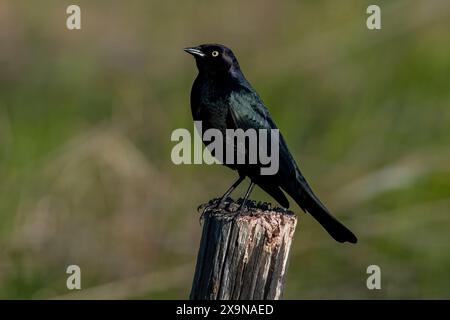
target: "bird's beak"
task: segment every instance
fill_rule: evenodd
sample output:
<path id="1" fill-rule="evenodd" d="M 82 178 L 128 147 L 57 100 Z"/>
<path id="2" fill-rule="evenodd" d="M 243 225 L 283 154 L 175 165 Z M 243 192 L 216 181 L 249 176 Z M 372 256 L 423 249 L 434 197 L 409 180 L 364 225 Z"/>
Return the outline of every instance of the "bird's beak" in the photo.
<path id="1" fill-rule="evenodd" d="M 184 51 L 194 56 L 195 57 L 202 57 L 207 56 L 197 47 L 187 47 L 189 48 L 184 48 Z"/>

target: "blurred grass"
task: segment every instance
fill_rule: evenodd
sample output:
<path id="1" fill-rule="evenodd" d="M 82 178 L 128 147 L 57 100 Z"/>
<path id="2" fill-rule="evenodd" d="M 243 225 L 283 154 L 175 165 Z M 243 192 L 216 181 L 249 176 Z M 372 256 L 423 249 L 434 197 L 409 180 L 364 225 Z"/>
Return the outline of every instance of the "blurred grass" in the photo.
<path id="1" fill-rule="evenodd" d="M 450 92 L 449 88 L 450 58 L 450 4 L 446 1 L 381 1 L 383 30 L 369 32 L 365 26 L 367 1 L 217 1 L 185 2 L 163 1 L 78 1 L 82 9 L 82 31 L 68 31 L 65 27 L 67 1 L 44 1 L 36 3 L 9 0 L 0 2 L 0 204 L 0 298 L 52 298 L 65 296 L 66 266 L 77 263 L 82 269 L 82 287 L 77 297 L 98 298 L 112 296 L 123 298 L 187 298 L 200 234 L 196 206 L 222 193 L 234 178 L 233 172 L 217 166 L 174 166 L 170 161 L 170 132 L 177 127 L 192 127 L 189 103 L 190 87 L 196 72 L 193 60 L 182 52 L 183 47 L 208 42 L 221 42 L 235 49 L 244 72 L 269 107 L 308 179 L 325 203 L 359 235 L 360 243 L 351 247 L 335 244 L 309 216 L 300 213 L 300 222 L 294 243 L 285 298 L 450 298 L 450 179 Z M 382 291 L 367 291 L 365 269 L 371 264 L 382 266 Z M 258 189 L 253 198 L 271 200 Z"/>

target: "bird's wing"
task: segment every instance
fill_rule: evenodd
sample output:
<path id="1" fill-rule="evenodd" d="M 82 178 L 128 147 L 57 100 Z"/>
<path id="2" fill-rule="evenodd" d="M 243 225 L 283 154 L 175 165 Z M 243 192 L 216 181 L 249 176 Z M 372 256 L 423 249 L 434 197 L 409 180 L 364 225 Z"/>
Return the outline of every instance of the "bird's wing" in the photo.
<path id="1" fill-rule="evenodd" d="M 253 129 L 265 129 L 267 130 L 278 129 L 271 118 L 268 110 L 256 93 L 245 87 L 241 87 L 240 90 L 234 90 L 229 99 L 230 124 L 234 129 L 239 128 L 244 130 Z M 279 137 L 279 175 L 286 176 L 295 177 L 297 168 L 295 161 L 289 151 L 286 143 L 280 132 Z"/>
<path id="2" fill-rule="evenodd" d="M 257 129 L 272 129 L 272 127 L 268 120 L 270 117 L 267 109 L 264 105 L 261 100 L 256 94 L 245 88 L 239 90 L 235 90 L 231 93 L 229 98 L 230 114 L 236 128 L 240 128 L 245 130 L 250 128 Z"/>
<path id="3" fill-rule="evenodd" d="M 277 129 L 271 119 L 268 111 L 258 96 L 251 90 L 245 87 L 243 90 L 235 91 L 230 95 L 229 108 L 229 114 L 227 118 L 227 127 L 229 128 L 246 130 L 251 129 L 257 130 L 262 129 L 270 130 L 271 129 Z M 286 208 L 289 208 L 289 202 L 280 187 L 280 182 L 276 182 L 279 177 L 280 169 L 275 176 L 275 180 L 259 179 L 255 182 L 265 191 L 270 195 L 281 205 Z M 282 171 L 289 167 L 287 163 L 281 162 Z M 268 144 L 266 152 L 267 155 L 272 154 L 270 144 Z M 257 138 L 258 145 L 257 149 L 262 148 L 259 145 L 259 138 Z M 270 134 L 268 131 L 268 142 L 271 140 Z M 244 145 L 244 150 L 248 147 Z"/>
<path id="4" fill-rule="evenodd" d="M 246 130 L 251 128 L 256 129 L 278 129 L 271 118 L 268 110 L 259 97 L 254 91 L 246 87 L 241 87 L 240 90 L 234 90 L 229 99 L 229 107 L 232 123 L 229 125 Z M 312 197 L 316 198 L 312 190 L 303 176 L 289 150 L 283 137 L 280 132 L 279 137 L 279 172 L 276 174 L 279 181 L 279 185 L 284 189 L 293 189 L 299 187 L 305 192 Z"/>

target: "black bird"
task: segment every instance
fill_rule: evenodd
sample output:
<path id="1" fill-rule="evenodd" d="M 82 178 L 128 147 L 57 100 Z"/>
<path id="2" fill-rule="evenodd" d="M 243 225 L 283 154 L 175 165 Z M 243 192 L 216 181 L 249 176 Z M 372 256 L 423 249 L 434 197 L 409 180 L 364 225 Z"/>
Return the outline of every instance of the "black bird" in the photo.
<path id="1" fill-rule="evenodd" d="M 184 50 L 195 57 L 199 73 L 193 84 L 191 95 L 191 109 L 194 121 L 202 121 L 203 130 L 214 128 L 223 132 L 227 129 L 278 129 L 261 99 L 243 75 L 236 57 L 230 49 L 220 44 L 205 44 L 195 47 L 185 48 Z M 321 202 L 314 193 L 303 176 L 290 152 L 284 139 L 280 133 L 279 144 L 279 171 L 274 175 L 261 175 L 260 170 L 261 165 L 234 165 L 224 164 L 239 172 L 239 178 L 224 194 L 219 204 L 223 202 L 231 193 L 247 176 L 251 181 L 241 206 L 245 206 L 245 203 L 256 184 L 269 194 L 285 208 L 289 208 L 289 203 L 283 191 L 292 197 L 304 211 L 310 213 L 336 241 L 356 243 L 357 239 L 355 235 L 335 218 Z"/>

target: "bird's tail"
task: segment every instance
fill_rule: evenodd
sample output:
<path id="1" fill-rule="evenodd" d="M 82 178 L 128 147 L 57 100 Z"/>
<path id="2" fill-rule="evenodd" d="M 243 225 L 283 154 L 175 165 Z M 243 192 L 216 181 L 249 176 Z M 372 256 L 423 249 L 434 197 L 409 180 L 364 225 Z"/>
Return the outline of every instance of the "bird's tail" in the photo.
<path id="1" fill-rule="evenodd" d="M 342 243 L 344 242 L 357 243 L 357 237 L 346 227 L 334 217 L 313 193 L 305 190 L 301 190 L 296 194 L 297 196 L 293 198 L 303 209 L 312 215 L 333 238 L 337 241 Z"/>

